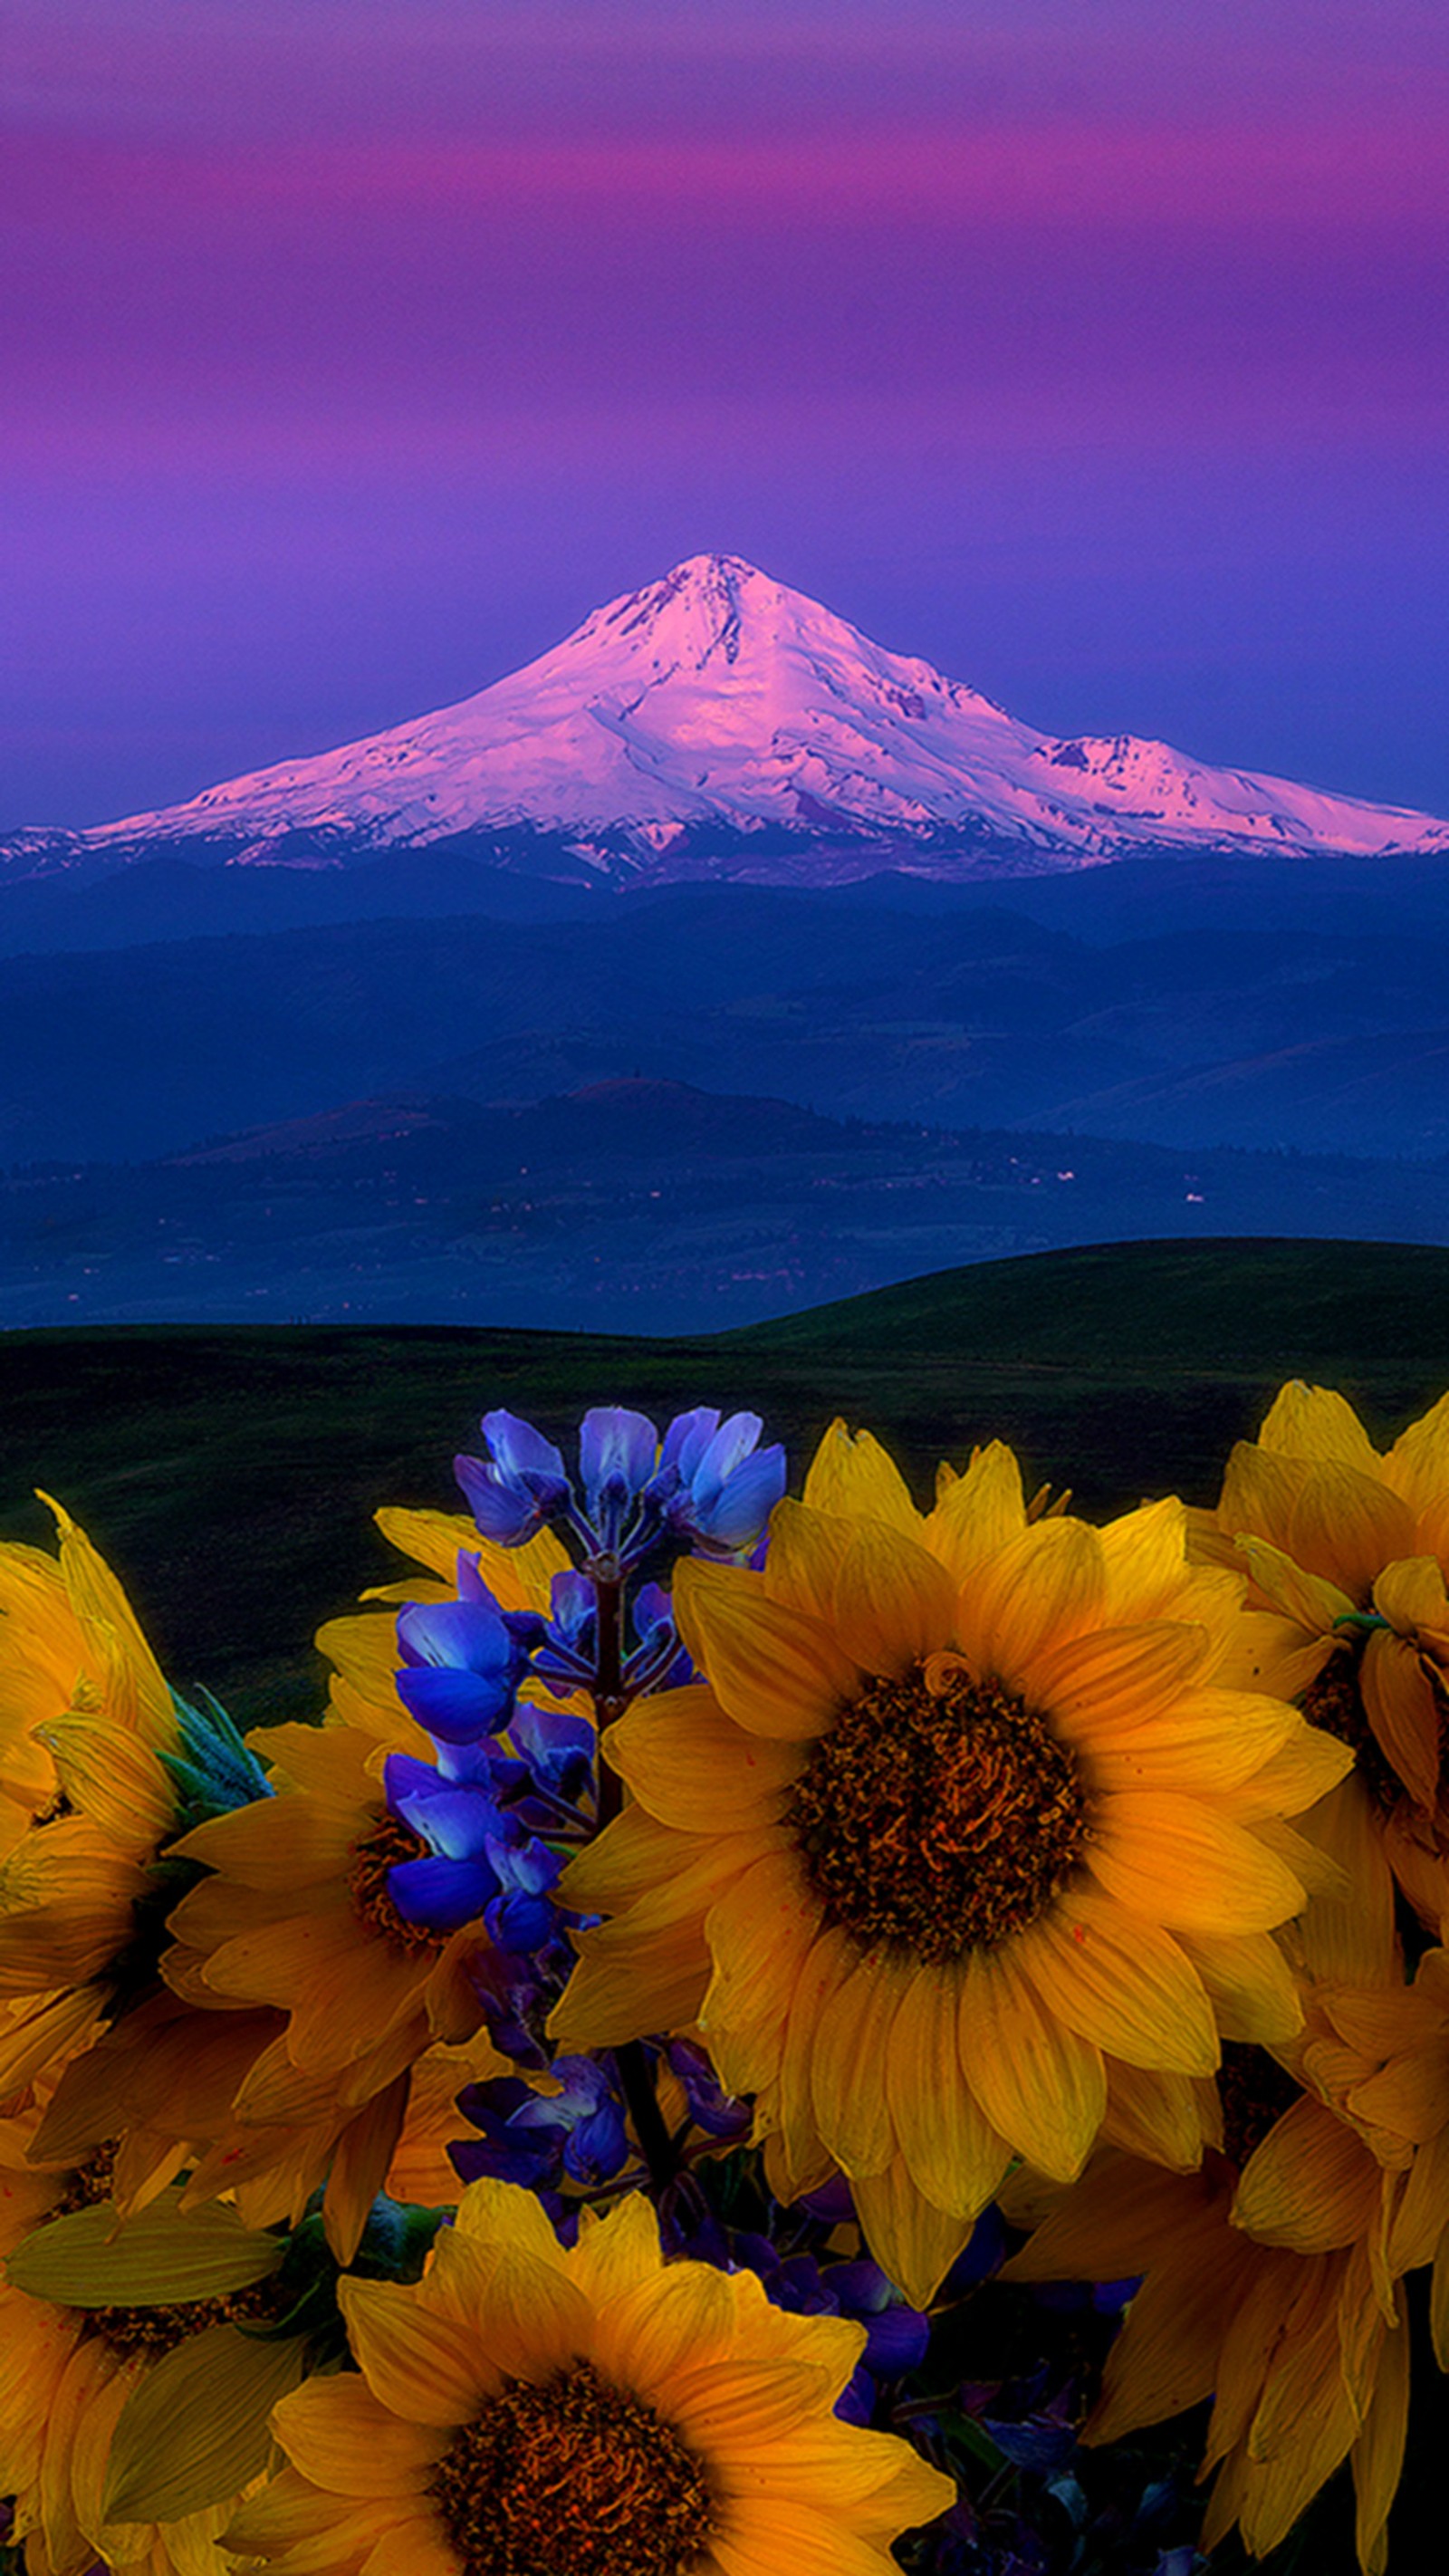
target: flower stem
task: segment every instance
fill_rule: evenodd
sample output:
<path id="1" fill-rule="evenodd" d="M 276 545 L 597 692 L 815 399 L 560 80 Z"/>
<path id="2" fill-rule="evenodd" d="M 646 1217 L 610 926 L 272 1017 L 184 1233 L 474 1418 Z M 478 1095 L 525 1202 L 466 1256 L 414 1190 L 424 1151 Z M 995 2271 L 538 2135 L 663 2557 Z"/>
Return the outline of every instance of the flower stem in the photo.
<path id="1" fill-rule="evenodd" d="M 613 2052 L 625 2101 L 655 2190 L 660 2192 L 677 2177 L 681 2160 L 659 2106 L 652 2073 L 643 2042 L 635 2040 L 618 2046 Z"/>

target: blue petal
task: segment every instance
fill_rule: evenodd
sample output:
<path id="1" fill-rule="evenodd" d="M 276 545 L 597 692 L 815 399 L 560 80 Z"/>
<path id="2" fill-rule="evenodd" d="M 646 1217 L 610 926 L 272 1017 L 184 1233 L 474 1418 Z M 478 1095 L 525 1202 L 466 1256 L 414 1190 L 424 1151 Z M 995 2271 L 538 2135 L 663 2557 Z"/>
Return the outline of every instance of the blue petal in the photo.
<path id="1" fill-rule="evenodd" d="M 513 1952 L 527 1952 L 537 1949 L 547 1939 L 554 1922 L 553 1908 L 546 1897 L 528 1894 L 511 1894 L 487 1905 L 484 1910 L 484 1919 L 491 1937 L 501 1949 Z"/>
<path id="2" fill-rule="evenodd" d="M 394 1812 L 426 1840 L 432 1852 L 451 1861 L 475 1860 L 486 1857 L 488 1838 L 498 1828 L 498 1812 L 487 1793 L 475 1787 L 445 1785 L 404 1796 L 394 1807 Z"/>
<path id="3" fill-rule="evenodd" d="M 395 1676 L 397 1695 L 406 1709 L 430 1734 L 453 1745 L 475 1742 L 480 1736 L 497 1734 L 507 1723 L 512 1709 L 512 1688 L 498 1686 L 470 1672 L 426 1666 L 401 1669 Z"/>
<path id="4" fill-rule="evenodd" d="M 756 1448 L 763 1426 L 762 1418 L 756 1414 L 742 1411 L 730 1416 L 713 1435 L 699 1463 L 697 1474 L 691 1481 L 706 1486 L 725 1483 Z"/>
<path id="5" fill-rule="evenodd" d="M 487 1912 L 497 1884 L 487 1864 L 475 1861 L 456 1862 L 430 1855 L 394 1865 L 387 1873 L 387 1886 L 393 1902 L 404 1920 L 438 1931 L 451 1931 Z"/>
<path id="6" fill-rule="evenodd" d="M 692 1481 L 696 1469 L 720 1423 L 720 1414 L 717 1408 L 700 1407 L 675 1417 L 668 1426 L 661 1453 L 661 1468 L 673 1468 L 685 1483 Z"/>
<path id="7" fill-rule="evenodd" d="M 492 1675 L 513 1670 L 518 1648 L 492 1595 L 479 1599 L 408 1605 L 398 1613 L 397 1640 L 410 1661 Z"/>
<path id="8" fill-rule="evenodd" d="M 691 1522 L 699 1535 L 721 1546 L 736 1549 L 752 1543 L 786 1490 L 786 1467 L 783 1447 L 777 1444 L 751 1457 L 733 1472 L 711 1503 L 698 1506 Z"/>
<path id="9" fill-rule="evenodd" d="M 481 1427 L 497 1469 L 506 1477 L 555 1483 L 560 1489 L 560 1500 L 567 1491 L 568 1481 L 561 1452 L 530 1424 L 504 1409 L 496 1409 L 483 1416 Z"/>
<path id="10" fill-rule="evenodd" d="M 656 1428 L 647 1417 L 624 1408 L 594 1408 L 585 1414 L 580 1435 L 580 1469 L 591 1514 L 606 1487 L 624 1499 L 639 1492 L 654 1470 L 658 1447 Z"/>
<path id="11" fill-rule="evenodd" d="M 462 1455 L 454 1459 L 454 1472 L 468 1502 L 475 1524 L 482 1535 L 494 1543 L 509 1546 L 521 1544 L 538 1530 L 544 1516 L 533 1496 L 491 1465 Z"/>

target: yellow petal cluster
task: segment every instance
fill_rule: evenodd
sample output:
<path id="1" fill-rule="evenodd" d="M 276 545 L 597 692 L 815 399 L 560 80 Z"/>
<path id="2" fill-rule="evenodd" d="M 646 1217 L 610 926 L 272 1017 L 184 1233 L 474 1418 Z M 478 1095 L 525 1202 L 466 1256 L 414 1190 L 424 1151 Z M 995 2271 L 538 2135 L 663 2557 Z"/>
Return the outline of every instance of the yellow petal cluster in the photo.
<path id="1" fill-rule="evenodd" d="M 1190 2083 L 1216 2068 L 1220 2036 L 1279 2039 L 1297 2026 L 1297 2003 L 1272 1931 L 1303 1907 L 1305 1848 L 1287 1821 L 1335 1785 L 1352 1758 L 1282 1701 L 1223 1680 L 1236 1652 L 1242 1578 L 1188 1563 L 1181 1505 L 1150 1505 L 1099 1531 L 1063 1514 L 1030 1519 L 1015 1461 L 999 1444 L 979 1453 L 920 1516 L 883 1450 L 834 1430 L 799 1504 L 778 1507 L 764 1574 L 687 1563 L 676 1578 L 676 1615 L 704 1682 L 639 1703 L 605 1740 L 633 1803 L 565 1875 L 565 1901 L 610 1919 L 578 1940 L 582 1959 L 551 2026 L 568 2047 L 607 2045 L 698 2018 L 727 2088 L 753 2097 L 773 2189 L 786 2200 L 843 2170 L 875 2256 L 917 2305 L 931 2296 L 1015 2157 L 1069 2180 L 1116 2119 L 1171 2163 L 1197 2160 Z"/>
<path id="2" fill-rule="evenodd" d="M 1336 2468 L 1350 2461 L 1356 2492 L 1356 2546 L 1364 2576 L 1384 2576 L 1388 2517 L 1403 2463 L 1409 2400 L 1409 2338 L 1399 2286 L 1405 2272 L 1432 2258 L 1449 2222 L 1444 2147 L 1449 2111 L 1449 2030 L 1441 1951 L 1430 1952 L 1412 1986 L 1382 1893 L 1370 1816 L 1348 1781 L 1321 1809 L 1317 1829 L 1336 1866 L 1336 1886 L 1311 1903 L 1287 1939 L 1305 2011 L 1301 2032 L 1273 2049 L 1229 2049 L 1216 2085 L 1211 2147 L 1199 2173 L 1174 2175 L 1109 2150 L 1055 2204 L 1003 2276 L 1020 2281 L 1141 2277 L 1083 2437 L 1101 2443 L 1213 2398 L 1202 2475 L 1217 2473 L 1202 2536 L 1209 2548 L 1236 2524 L 1255 2555 L 1277 2547 Z"/>
<path id="3" fill-rule="evenodd" d="M 597 2576 L 767 2576 L 893 2576 L 891 2544 L 904 2529 L 932 2520 L 954 2500 L 954 2486 L 898 2439 L 841 2423 L 833 2411 L 863 2347 L 865 2329 L 830 2316 L 794 2316 L 770 2305 L 756 2276 L 662 2256 L 654 2211 L 633 2195 L 604 2217 L 584 2212 L 576 2246 L 565 2252 L 535 2198 L 513 2185 L 483 2181 L 469 2185 L 420 2282 L 412 2286 L 345 2278 L 340 2289 L 358 2371 L 313 2379 L 277 2407 L 274 2422 L 288 2466 L 229 2528 L 228 2546 L 284 2576 L 459 2576 L 488 2564 L 586 2567 Z"/>
<path id="4" fill-rule="evenodd" d="M 1434 1930 L 1449 1905 L 1449 1793 L 1444 1760 L 1449 1691 L 1449 1397 L 1442 1398 L 1381 1454 L 1351 1405 L 1336 1392 L 1293 1380 L 1280 1391 L 1253 1442 L 1239 1442 L 1231 1454 L 1215 1516 L 1198 1532 L 1202 1553 L 1217 1557 L 1230 1548 L 1250 1570 L 1265 1678 L 1297 1698 L 1312 1721 L 1351 1742 L 1359 1758 L 1361 1789 L 1377 1819 L 1383 1856 L 1423 1921 Z"/>
<path id="5" fill-rule="evenodd" d="M 178 1729 L 174 1701 L 120 1583 L 67 1512 L 52 1503 L 59 1529 L 59 1554 L 0 1544 L 0 2101 L 20 2092 L 53 2060 L 71 2051 L 144 1981 L 164 1930 L 152 1865 L 175 1823 L 176 1799 L 162 1756 L 177 1749 Z"/>

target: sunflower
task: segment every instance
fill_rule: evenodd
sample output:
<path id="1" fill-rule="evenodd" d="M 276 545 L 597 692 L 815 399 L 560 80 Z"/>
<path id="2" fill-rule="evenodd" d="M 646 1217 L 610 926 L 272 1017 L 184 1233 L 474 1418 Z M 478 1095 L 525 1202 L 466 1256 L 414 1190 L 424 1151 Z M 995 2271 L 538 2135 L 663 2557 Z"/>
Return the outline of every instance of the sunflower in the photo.
<path id="1" fill-rule="evenodd" d="M 243 2063 L 240 2037 L 232 2045 L 234 2114 L 199 2163 L 189 2197 L 230 2186 L 251 2215 L 297 2207 L 326 2175 L 328 2235 L 340 2260 L 350 2260 L 372 2199 L 399 2154 L 439 2167 L 440 2068 L 458 2063 L 458 2084 L 506 2070 L 487 2040 L 477 1975 L 491 1946 L 480 1921 L 445 1931 L 403 1917 L 389 1892 L 389 1872 L 423 1848 L 389 1805 L 384 1777 L 390 1757 L 436 1764 L 437 1748 L 398 1699 L 396 1609 L 356 1613 L 324 1626 L 317 1643 L 335 1667 L 322 1727 L 291 1725 L 255 1733 L 251 1744 L 272 1765 L 272 1796 L 197 1828 L 175 1850 L 213 1873 L 177 1905 L 161 1973 L 181 2001 L 253 2023 L 259 2036 Z M 376 1516 L 386 1535 L 427 1569 L 371 1596 L 393 1604 L 456 1600 L 459 1555 L 473 1559 L 504 1606 L 538 1610 L 567 1557 L 548 1531 L 516 1551 L 491 1545 L 461 1516 L 385 1509 Z"/>
<path id="2" fill-rule="evenodd" d="M 1306 2015 L 1299 2038 L 1273 2048 L 1229 2046 L 1212 2092 L 1211 2146 L 1199 2173 L 1174 2175 L 1108 2149 L 1066 2193 L 1047 2194 L 1052 2211 L 1002 2273 L 1008 2281 L 1140 2279 L 1083 2438 L 1103 2443 L 1214 2397 L 1202 2473 L 1219 2472 L 1202 2534 L 1209 2549 L 1237 2522 L 1252 2553 L 1276 2547 L 1332 2472 L 1349 2458 L 1357 2491 L 1356 2545 L 1365 2576 L 1382 2576 L 1388 2516 L 1404 2455 L 1410 2342 L 1396 2303 L 1395 2280 L 1417 2255 L 1398 2226 L 1415 2148 L 1403 2131 L 1427 2097 L 1400 2061 L 1387 2083 L 1380 2060 L 1418 2019 L 1389 1916 L 1379 1901 L 1370 1820 L 1348 1781 L 1324 1803 L 1318 1826 L 1341 1876 L 1337 1891 L 1314 1901 L 1289 1936 Z"/>
<path id="3" fill-rule="evenodd" d="M 1114 2099 L 1150 2152 L 1192 2162 L 1201 2134 L 1184 2141 L 1185 2080 L 1214 2070 L 1220 2036 L 1280 2039 L 1297 2027 L 1298 2003 L 1271 1929 L 1301 1909 L 1313 1858 L 1284 1820 L 1324 1794 L 1351 1759 L 1282 1701 L 1224 1685 L 1242 1580 L 1186 1564 L 1182 1506 L 1151 1505 L 1098 1532 L 1064 1515 L 1029 1521 L 1015 1460 L 996 1445 L 944 1486 L 926 1521 L 898 1496 L 889 1515 L 783 1503 L 775 1513 L 764 1575 L 689 1562 L 675 1578 L 679 1628 L 706 1682 L 637 1703 L 604 1740 L 635 1801 L 564 1874 L 563 1902 L 613 1919 L 578 1937 L 581 1961 L 549 2027 L 567 2048 L 609 2045 L 700 2020 L 727 2090 L 753 2096 L 771 2187 L 787 2200 L 843 2169 L 873 2253 L 916 2306 L 930 2298 L 1015 2155 L 1064 2180 L 1079 2174 Z M 833 1436 L 826 1451 L 835 1503 L 880 1492 L 883 1452 L 851 1453 Z"/>
<path id="4" fill-rule="evenodd" d="M 395 2286 L 345 2277 L 339 2289 L 360 2373 L 314 2380 L 278 2405 L 273 2424 L 290 2466 L 230 2526 L 226 2546 L 287 2576 L 493 2576 L 566 2565 L 574 2576 L 775 2576 L 787 2564 L 804 2576 L 892 2576 L 891 2540 L 951 2505 L 955 2487 L 896 2437 L 850 2427 L 832 2413 L 863 2347 L 864 2329 L 834 2317 L 789 2315 L 769 2304 L 755 2275 L 663 2258 L 654 2211 L 632 2195 L 605 2217 L 583 2213 L 576 2247 L 563 2251 L 536 2199 L 516 2186 L 482 2180 L 469 2186 L 420 2283 Z"/>
<path id="5" fill-rule="evenodd" d="M 1203 1553 L 1220 1554 L 1226 1542 L 1248 1563 L 1268 1645 L 1268 1685 L 1296 1695 L 1309 1719 L 1354 1746 L 1365 1794 L 1378 1817 L 1385 1854 L 1406 1894 L 1432 1929 L 1449 1906 L 1449 1781 L 1445 1768 L 1449 1659 L 1449 1395 L 1380 1455 L 1348 1401 L 1334 1392 L 1293 1381 L 1280 1391 L 1254 1442 L 1239 1443 L 1231 1454 L 1217 1511 L 1199 1537 Z"/>
<path id="6" fill-rule="evenodd" d="M 436 1750 L 397 1699 L 395 1616 L 369 1612 L 331 1623 L 318 1640 L 336 1666 L 327 1722 L 258 1731 L 252 1746 L 272 1763 L 271 1793 L 212 1817 L 168 1845 L 168 1862 L 200 1880 L 176 1904 L 160 1969 L 169 1991 L 142 1997 L 66 2077 L 43 2132 L 47 2152 L 83 2153 L 105 2136 L 123 2137 L 117 2199 L 127 2211 L 188 2163 L 187 2207 L 227 2190 L 255 2225 L 294 2216 L 324 2183 L 328 2236 L 340 2261 L 353 2255 L 373 2199 L 395 2170 L 429 2171 L 443 2183 L 441 2070 L 456 2069 L 455 2087 L 505 2069 L 483 2032 L 483 2009 L 469 1972 L 486 1944 L 478 1925 L 447 1936 L 404 1921 L 388 1895 L 388 1870 L 418 1847 L 388 1806 L 382 1775 L 390 1752 L 424 1761 Z M 388 1591 L 406 1601 L 456 1598 L 442 1574 L 468 1539 L 510 1601 L 532 1607 L 563 1556 L 547 1534 L 514 1554 L 479 1541 L 468 1522 L 436 1513 L 381 1512 L 383 1528 L 429 1570 Z"/>
<path id="7" fill-rule="evenodd" d="M 0 2249 L 7 2277 L 0 2291 L 0 2490 L 15 2497 L 14 2536 L 31 2576 L 82 2576 L 98 2558 L 125 2576 L 226 2576 L 216 2536 L 267 2464 L 269 2407 L 301 2376 L 303 2348 L 293 2339 L 270 2341 L 242 2334 L 236 2321 L 276 2314 L 275 2276 L 285 2244 L 241 2227 L 231 2212 L 215 2213 L 201 2225 L 176 2216 L 174 2193 L 133 2231 L 117 2238 L 105 2154 L 73 2170 L 35 2162 L 36 2105 L 0 2124 Z M 125 2410 L 145 2402 L 153 2380 L 169 2431 L 185 2436 L 190 2458 L 131 2458 L 128 2495 L 116 2434 Z M 170 2357 L 198 2337 L 181 2373 Z"/>
<path id="8" fill-rule="evenodd" d="M 52 1503 L 60 1533 L 58 1559 L 30 1549 L 0 1547 L 0 1604 L 5 1652 L 0 1659 L 0 1757 L 4 1780 L 0 1875 L 0 2099 L 21 2091 L 46 2065 L 102 2026 L 152 1974 L 165 1909 L 155 1863 L 178 1821 L 178 1792 L 168 1763 L 184 1752 L 181 1716 L 120 1584 L 68 1514 Z"/>
<path id="9" fill-rule="evenodd" d="M 238 2071 L 234 2129 L 203 2168 L 207 2183 L 220 2187 L 301 2143 L 305 2162 L 295 2187 L 310 2189 L 345 2123 L 357 2175 L 336 2180 L 327 2219 L 335 2250 L 347 2260 L 403 2130 L 413 2069 L 437 2041 L 453 2047 L 478 2041 L 485 2015 L 470 1969 L 487 1940 L 477 1924 L 444 1934 L 405 1921 L 388 1894 L 387 1871 L 415 1850 L 415 1840 L 390 1812 L 374 1763 L 376 1739 L 355 1727 L 288 1725 L 254 1734 L 252 1744 L 273 1762 L 274 1796 L 203 1824 L 175 1847 L 213 1872 L 183 1898 L 170 1917 L 174 1945 L 162 1958 L 162 1973 L 178 1998 L 194 2007 L 267 2013 L 273 2033 Z M 489 2052 L 485 2071 L 505 2071 Z"/>

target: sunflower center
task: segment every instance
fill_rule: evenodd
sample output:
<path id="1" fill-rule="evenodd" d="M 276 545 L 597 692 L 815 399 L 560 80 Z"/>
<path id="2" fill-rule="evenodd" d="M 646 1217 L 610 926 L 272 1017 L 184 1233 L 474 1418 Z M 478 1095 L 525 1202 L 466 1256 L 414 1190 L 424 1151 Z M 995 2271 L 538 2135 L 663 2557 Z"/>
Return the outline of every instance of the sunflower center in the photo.
<path id="1" fill-rule="evenodd" d="M 646 2403 L 602 2378 L 584 2362 L 538 2386 L 511 2384 L 456 2436 L 433 2474 L 432 2496 L 445 2529 L 462 2562 L 462 2576 L 686 2576 L 706 2546 L 712 2526 L 712 2501 L 701 2463 Z"/>
<path id="2" fill-rule="evenodd" d="M 816 1744 L 785 1810 L 809 1879 L 830 1920 L 866 1944 L 897 1943 L 928 1964 L 944 1963 L 971 1949 L 988 1949 L 1034 1920 L 1071 1877 L 1088 1839 L 1087 1801 L 1075 1758 L 1038 1713 L 994 1682 L 918 1666 L 900 1679 L 876 1679 Z"/>
<path id="3" fill-rule="evenodd" d="M 363 1924 L 395 1949 L 406 1952 L 437 1951 L 443 1949 L 449 1936 L 425 1924 L 409 1922 L 400 1912 L 389 1890 L 387 1874 L 393 1866 L 424 1856 L 428 1847 L 420 1836 L 400 1819 L 387 1814 L 378 1826 L 356 1843 L 347 1880 L 354 1913 Z"/>
<path id="4" fill-rule="evenodd" d="M 141 2355 L 157 2360 L 203 2329 L 224 2322 L 273 2322 L 279 2313 L 280 2287 L 274 2274 L 243 2288 L 203 2300 L 166 2305 L 104 2306 L 84 2310 L 85 2333 L 98 2336 L 121 2359 Z"/>
<path id="5" fill-rule="evenodd" d="M 1380 1812 L 1389 1813 L 1403 1797 L 1403 1787 L 1380 1747 L 1368 1716 L 1359 1679 L 1360 1650 L 1334 1653 L 1299 1698 L 1300 1709 L 1309 1722 L 1349 1746 L 1355 1755 L 1356 1767 Z"/>
<path id="6" fill-rule="evenodd" d="M 1301 2098 L 1301 2087 L 1264 2048 L 1246 2043 L 1224 2043 L 1218 2081 L 1224 2128 L 1223 2154 L 1240 2170 L 1280 2118 Z"/>
<path id="7" fill-rule="evenodd" d="M 82 2164 L 72 2169 L 66 2177 L 63 2190 L 48 2215 L 51 2219 L 70 2215 L 109 2199 L 111 2195 L 115 2160 L 120 2144 L 119 2138 L 101 2141 Z"/>

